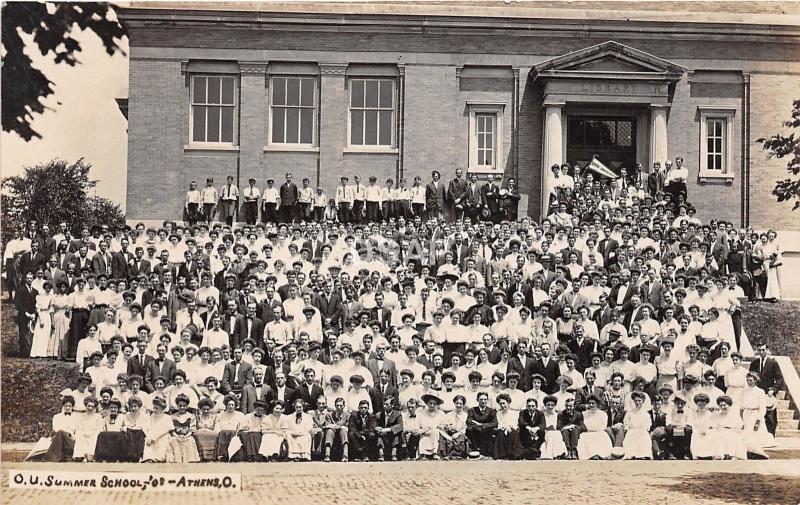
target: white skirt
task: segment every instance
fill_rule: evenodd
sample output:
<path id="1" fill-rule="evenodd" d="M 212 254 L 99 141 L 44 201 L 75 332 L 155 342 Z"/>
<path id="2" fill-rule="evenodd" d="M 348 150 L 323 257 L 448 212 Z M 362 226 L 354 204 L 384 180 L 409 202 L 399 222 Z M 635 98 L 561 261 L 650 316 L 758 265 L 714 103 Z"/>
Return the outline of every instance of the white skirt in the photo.
<path id="1" fill-rule="evenodd" d="M 433 429 L 431 432 L 421 435 L 418 446 L 418 451 L 420 455 L 435 455 L 438 449 L 440 433 L 438 429 Z"/>
<path id="2" fill-rule="evenodd" d="M 631 429 L 626 432 L 623 442 L 624 455 L 624 459 L 643 458 L 652 458 L 652 446 L 650 434 L 646 429 L 639 428 L 637 429 Z"/>
<path id="3" fill-rule="evenodd" d="M 748 449 L 757 452 L 761 451 L 766 447 L 773 447 L 775 444 L 774 438 L 766 429 L 765 419 L 759 415 L 758 410 L 750 409 L 745 409 L 743 412 L 744 428 L 742 432 L 742 436 Z M 758 430 L 754 430 L 755 421 L 760 419 L 760 424 Z"/>
<path id="4" fill-rule="evenodd" d="M 598 456 L 605 459 L 611 457 L 612 443 L 610 437 L 605 431 L 588 431 L 581 434 L 579 438 L 577 448 L 579 459 L 583 460 L 587 460 L 595 456 Z"/>
<path id="5" fill-rule="evenodd" d="M 99 432 L 88 433 L 84 432 L 80 432 L 76 435 L 73 453 L 73 458 L 85 458 L 89 456 L 94 456 L 96 444 Z"/>
<path id="6" fill-rule="evenodd" d="M 564 443 L 562 435 L 558 429 L 554 431 L 545 431 L 545 441 L 542 447 L 541 454 L 541 459 L 555 459 L 555 458 L 566 454 L 567 450 L 566 446 Z"/>
<path id="7" fill-rule="evenodd" d="M 50 343 L 50 339 L 52 331 L 52 319 L 48 311 L 43 311 L 38 313 L 39 317 L 38 319 L 34 324 L 34 329 L 31 346 L 30 357 L 48 357 L 48 348 Z"/>
<path id="8" fill-rule="evenodd" d="M 706 430 L 702 432 L 695 430 L 692 433 L 690 446 L 692 455 L 694 459 L 700 458 L 719 457 L 725 456 L 720 443 L 720 441 L 714 430 Z"/>
<path id="9" fill-rule="evenodd" d="M 724 455 L 736 459 L 747 460 L 747 446 L 741 430 L 733 429 L 723 429 L 716 430 L 721 449 Z"/>
<path id="10" fill-rule="evenodd" d="M 311 452 L 312 438 L 310 433 L 304 433 L 299 436 L 294 436 L 290 435 L 286 437 L 288 448 L 288 456 L 291 458 L 299 458 L 309 460 L 311 457 Z"/>
<path id="11" fill-rule="evenodd" d="M 165 435 L 150 445 L 145 444 L 143 454 L 142 461 L 146 461 L 151 460 L 157 462 L 162 462 L 166 461 L 166 455 L 170 437 L 169 435 Z"/>
<path id="12" fill-rule="evenodd" d="M 264 433 L 262 436 L 261 442 L 258 453 L 266 458 L 280 454 L 282 444 L 285 439 L 283 436 L 272 433 Z"/>

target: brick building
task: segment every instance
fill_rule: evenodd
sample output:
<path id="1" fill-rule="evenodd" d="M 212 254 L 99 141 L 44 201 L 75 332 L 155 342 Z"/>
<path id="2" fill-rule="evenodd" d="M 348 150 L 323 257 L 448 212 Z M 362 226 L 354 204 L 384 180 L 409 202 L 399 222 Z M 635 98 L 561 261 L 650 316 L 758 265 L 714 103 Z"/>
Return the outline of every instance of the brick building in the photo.
<path id="1" fill-rule="evenodd" d="M 129 135 L 127 213 L 131 220 L 157 220 L 179 215 L 188 182 L 213 177 L 218 188 L 230 174 L 242 185 L 253 176 L 262 190 L 269 176 L 279 185 L 285 172 L 292 171 L 297 182 L 305 176 L 332 195 L 341 174 L 412 180 L 419 174 L 426 182 L 435 168 L 448 180 L 458 167 L 486 176 L 499 173 L 519 180 L 524 210 L 538 218 L 549 165 L 556 162 L 585 162 L 595 154 L 611 168 L 683 156 L 690 171 L 689 192 L 701 218 L 715 217 L 753 226 L 800 230 L 800 220 L 770 194 L 776 180 L 785 176 L 785 161 L 767 159 L 756 139 L 778 132 L 800 90 L 800 8 L 794 3 L 736 2 L 565 2 L 510 3 L 490 2 L 444 2 L 194 4 L 132 3 L 118 12 L 130 36 Z"/>

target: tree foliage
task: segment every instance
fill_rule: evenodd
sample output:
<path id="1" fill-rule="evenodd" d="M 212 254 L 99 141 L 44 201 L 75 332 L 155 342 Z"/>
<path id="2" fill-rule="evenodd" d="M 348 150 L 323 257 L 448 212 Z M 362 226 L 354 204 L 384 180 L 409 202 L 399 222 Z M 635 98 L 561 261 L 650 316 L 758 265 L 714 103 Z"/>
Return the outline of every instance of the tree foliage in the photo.
<path id="1" fill-rule="evenodd" d="M 42 138 L 31 126 L 34 114 L 41 114 L 45 111 L 44 99 L 53 94 L 53 84 L 42 71 L 33 66 L 32 60 L 24 51 L 24 43 L 20 33 L 32 34 L 34 43 L 43 56 L 52 57 L 55 64 L 64 63 L 74 67 L 78 62 L 76 54 L 81 51 L 81 45 L 71 34 L 74 28 L 91 31 L 99 37 L 109 55 L 123 52 L 117 43 L 126 34 L 123 26 L 116 20 L 111 5 L 106 3 L 32 2 L 4 2 L 2 10 L 2 38 L 3 54 L 2 77 L 2 127 L 4 131 L 15 132 L 27 141 L 34 137 Z"/>
<path id="2" fill-rule="evenodd" d="M 791 119 L 784 121 L 783 126 L 792 130 L 788 135 L 777 133 L 768 138 L 760 138 L 756 141 L 761 143 L 764 150 L 768 151 L 770 157 L 789 158 L 786 169 L 791 176 L 787 178 L 777 181 L 776 185 L 772 192 L 777 198 L 778 202 L 796 200 L 792 210 L 800 209 L 800 138 L 796 135 L 800 126 L 800 99 L 794 101 Z"/>
<path id="3" fill-rule="evenodd" d="M 4 238 L 8 237 L 10 232 L 18 231 L 33 219 L 39 225 L 46 224 L 55 230 L 60 222 L 65 222 L 75 232 L 82 227 L 103 224 L 114 226 L 124 225 L 125 219 L 120 207 L 107 199 L 93 196 L 96 181 L 88 179 L 91 165 L 80 159 L 72 164 L 62 160 L 53 160 L 47 163 L 25 168 L 23 175 L 9 177 L 2 180 L 2 214 L 5 231 Z"/>

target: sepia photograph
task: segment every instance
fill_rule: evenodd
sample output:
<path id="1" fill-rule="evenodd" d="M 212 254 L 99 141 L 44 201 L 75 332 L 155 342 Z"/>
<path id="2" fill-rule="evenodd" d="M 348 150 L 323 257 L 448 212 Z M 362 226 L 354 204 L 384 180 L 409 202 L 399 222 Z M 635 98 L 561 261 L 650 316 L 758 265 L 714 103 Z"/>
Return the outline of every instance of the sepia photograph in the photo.
<path id="1" fill-rule="evenodd" d="M 2 45 L 0 167 L 0 503 L 12 505 L 265 504 L 413 505 L 426 504 L 800 505 L 800 113 L 800 0 L 349 0 L 41 2 L 8 0 L 0 5 Z"/>

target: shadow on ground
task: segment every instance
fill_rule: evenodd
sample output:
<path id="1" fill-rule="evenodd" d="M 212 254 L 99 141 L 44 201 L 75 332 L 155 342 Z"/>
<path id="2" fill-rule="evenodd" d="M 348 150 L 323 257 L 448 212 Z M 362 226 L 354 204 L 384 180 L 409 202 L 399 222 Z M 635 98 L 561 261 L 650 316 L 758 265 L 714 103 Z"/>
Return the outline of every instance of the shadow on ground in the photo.
<path id="1" fill-rule="evenodd" d="M 689 495 L 694 499 L 707 499 L 721 502 L 736 503 L 751 505 L 795 505 L 800 504 L 800 477 L 751 473 L 747 474 L 735 473 L 712 472 L 685 476 L 678 482 L 671 484 L 658 484 L 671 493 L 679 492 Z"/>

